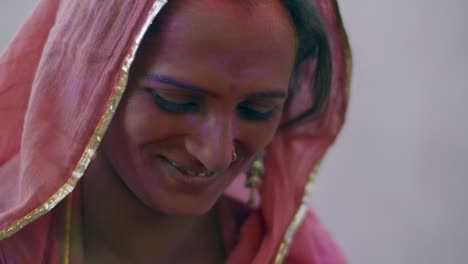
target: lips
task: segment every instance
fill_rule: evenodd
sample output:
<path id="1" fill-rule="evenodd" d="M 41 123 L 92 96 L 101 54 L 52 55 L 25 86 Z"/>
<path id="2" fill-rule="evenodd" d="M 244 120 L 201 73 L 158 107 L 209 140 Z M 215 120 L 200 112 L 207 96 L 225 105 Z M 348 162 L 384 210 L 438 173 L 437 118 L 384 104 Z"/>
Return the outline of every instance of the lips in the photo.
<path id="1" fill-rule="evenodd" d="M 163 156 L 160 156 L 160 159 L 161 158 L 170 164 L 175 168 L 178 170 L 183 174 L 194 177 L 207 178 L 213 176 L 213 172 L 211 172 L 205 169 L 206 170 L 195 170 L 189 169 L 179 164 L 178 163 Z"/>

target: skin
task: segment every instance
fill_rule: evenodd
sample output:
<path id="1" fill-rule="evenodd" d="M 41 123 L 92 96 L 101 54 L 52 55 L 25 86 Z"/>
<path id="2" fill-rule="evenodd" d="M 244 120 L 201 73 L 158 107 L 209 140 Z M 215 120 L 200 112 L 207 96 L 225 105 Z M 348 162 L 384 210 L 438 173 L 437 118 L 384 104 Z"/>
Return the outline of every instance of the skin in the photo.
<path id="1" fill-rule="evenodd" d="M 236 1 L 201 0 L 175 2 L 156 35 L 146 39 L 139 53 L 126 93 L 97 154 L 83 182 L 83 220 L 86 263 L 155 263 L 220 263 L 224 257 L 214 205 L 225 189 L 239 173 L 245 170 L 256 153 L 262 150 L 270 143 L 278 128 L 293 66 L 297 44 L 294 28 L 286 9 L 277 1 L 266 1 L 251 6 Z M 173 178 L 174 173 L 181 173 L 180 168 L 209 174 L 212 180 L 203 184 L 186 184 Z M 252 118 L 251 111 L 272 113 L 266 119 Z M 174 111 L 174 103 L 185 106 L 184 111 Z M 171 102 L 169 109 L 161 104 L 161 97 L 164 102 Z M 233 149 L 238 156 L 233 162 Z"/>

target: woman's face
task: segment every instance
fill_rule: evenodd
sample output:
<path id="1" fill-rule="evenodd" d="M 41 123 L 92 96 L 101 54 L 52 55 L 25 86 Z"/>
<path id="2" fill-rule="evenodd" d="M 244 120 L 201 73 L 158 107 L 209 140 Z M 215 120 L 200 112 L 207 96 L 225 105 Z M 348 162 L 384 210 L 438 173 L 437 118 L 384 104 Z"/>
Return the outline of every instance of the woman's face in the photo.
<path id="1" fill-rule="evenodd" d="M 203 0 L 199 1 L 178 1 L 172 7 L 155 37 L 146 39 L 136 61 L 128 88 L 103 142 L 103 153 L 117 174 L 135 196 L 149 208 L 169 215 L 200 215 L 209 210 L 234 178 L 247 168 L 254 155 L 270 143 L 278 128 L 293 66 L 297 44 L 296 34 L 286 9 L 277 1 L 263 1 L 255 5 L 234 1 Z M 238 158 L 233 161 L 234 150 Z"/>

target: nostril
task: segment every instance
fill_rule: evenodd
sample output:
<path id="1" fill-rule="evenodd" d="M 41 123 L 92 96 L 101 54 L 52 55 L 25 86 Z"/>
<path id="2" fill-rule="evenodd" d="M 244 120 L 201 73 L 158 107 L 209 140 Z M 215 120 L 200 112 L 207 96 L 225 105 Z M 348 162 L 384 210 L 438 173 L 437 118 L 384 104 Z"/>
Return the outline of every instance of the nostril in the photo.
<path id="1" fill-rule="evenodd" d="M 199 129 L 188 135 L 185 139 L 185 144 L 187 152 L 202 163 L 201 164 L 210 171 L 217 172 L 225 170 L 238 158 L 232 137 L 230 126 L 220 126 L 218 121 L 217 123 L 213 124 L 205 131 L 199 127 Z"/>

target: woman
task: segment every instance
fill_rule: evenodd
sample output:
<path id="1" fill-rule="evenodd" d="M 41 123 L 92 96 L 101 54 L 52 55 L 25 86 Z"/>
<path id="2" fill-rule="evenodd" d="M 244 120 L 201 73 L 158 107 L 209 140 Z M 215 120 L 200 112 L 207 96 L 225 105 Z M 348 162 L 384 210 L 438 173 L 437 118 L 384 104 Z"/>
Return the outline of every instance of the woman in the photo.
<path id="1" fill-rule="evenodd" d="M 345 263 L 344 258 L 307 206 L 313 170 L 335 138 L 343 122 L 346 105 L 349 73 L 348 50 L 336 3 L 331 1 L 223 1 L 213 0 L 191 1 L 73 1 L 43 0 L 0 60 L 1 98 L 0 183 L 0 263 Z"/>

